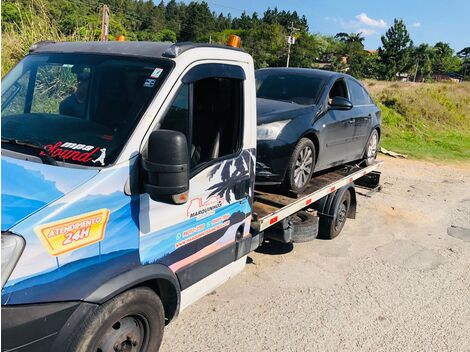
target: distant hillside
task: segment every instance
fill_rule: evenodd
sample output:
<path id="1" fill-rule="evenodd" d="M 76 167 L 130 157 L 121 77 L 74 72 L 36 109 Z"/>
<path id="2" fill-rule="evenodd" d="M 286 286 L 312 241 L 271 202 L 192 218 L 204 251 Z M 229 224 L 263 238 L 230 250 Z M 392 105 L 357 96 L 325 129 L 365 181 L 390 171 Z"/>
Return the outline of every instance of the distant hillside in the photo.
<path id="1" fill-rule="evenodd" d="M 412 157 L 434 159 L 465 159 L 470 160 L 470 82 L 460 83 L 403 83 L 366 80 L 365 84 L 382 109 L 383 117 L 383 131 L 382 146 L 391 150 L 408 154 Z"/>

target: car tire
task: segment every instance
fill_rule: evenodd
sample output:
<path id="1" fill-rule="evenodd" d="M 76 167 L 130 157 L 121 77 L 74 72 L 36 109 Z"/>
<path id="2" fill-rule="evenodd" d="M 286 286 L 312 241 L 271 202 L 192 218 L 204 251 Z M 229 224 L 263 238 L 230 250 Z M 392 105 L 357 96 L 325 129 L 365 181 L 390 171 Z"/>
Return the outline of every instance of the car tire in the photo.
<path id="1" fill-rule="evenodd" d="M 308 185 L 313 173 L 315 162 L 315 157 L 316 157 L 314 144 L 309 138 L 302 138 L 297 144 L 292 154 L 288 164 L 284 181 L 284 186 L 296 193 L 301 193 Z"/>
<path id="2" fill-rule="evenodd" d="M 126 351 L 151 352 L 158 351 L 162 340 L 164 327 L 164 309 L 160 299 L 151 289 L 144 287 L 140 287 L 124 292 L 101 305 L 85 318 L 76 334 L 68 351 L 78 352 L 85 351 L 89 352 L 110 351 Z"/>
<path id="3" fill-rule="evenodd" d="M 351 192 L 347 189 L 342 195 L 340 201 L 336 203 L 335 208 L 328 214 L 320 216 L 319 227 L 318 233 L 320 238 L 325 239 L 332 239 L 338 236 L 342 230 L 348 216 L 351 204 Z"/>
<path id="4" fill-rule="evenodd" d="M 375 160 L 377 156 L 379 143 L 379 135 L 377 129 L 373 129 L 369 137 L 368 141 L 366 145 L 364 154 L 363 159 L 366 166 L 372 165 Z"/>

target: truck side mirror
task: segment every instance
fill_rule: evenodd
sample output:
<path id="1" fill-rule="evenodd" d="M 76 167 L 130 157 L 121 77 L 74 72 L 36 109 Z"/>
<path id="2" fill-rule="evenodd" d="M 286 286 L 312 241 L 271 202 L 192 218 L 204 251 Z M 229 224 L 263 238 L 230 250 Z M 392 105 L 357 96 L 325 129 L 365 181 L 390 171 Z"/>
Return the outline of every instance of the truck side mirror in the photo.
<path id="1" fill-rule="evenodd" d="M 349 99 L 339 96 L 335 96 L 332 101 L 330 105 L 330 109 L 335 110 L 349 110 L 353 108 L 353 104 L 352 103 Z"/>
<path id="2" fill-rule="evenodd" d="M 149 138 L 147 149 L 143 154 L 141 160 L 141 166 L 143 170 L 142 186 L 142 190 L 149 195 L 152 200 L 165 201 L 171 201 L 177 204 L 181 204 L 187 202 L 187 193 L 189 189 L 189 158 L 186 136 L 180 132 L 169 130 L 157 130 L 152 132 Z"/>

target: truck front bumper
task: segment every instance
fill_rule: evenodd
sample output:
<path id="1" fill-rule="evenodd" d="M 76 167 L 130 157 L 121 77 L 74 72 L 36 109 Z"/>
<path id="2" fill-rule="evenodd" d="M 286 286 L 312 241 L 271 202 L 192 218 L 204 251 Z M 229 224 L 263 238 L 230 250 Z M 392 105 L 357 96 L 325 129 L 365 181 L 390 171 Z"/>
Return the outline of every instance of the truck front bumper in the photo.
<path id="1" fill-rule="evenodd" d="M 96 305 L 82 302 L 60 302 L 53 303 L 22 305 L 4 305 L 1 309 L 1 320 L 2 350 L 4 352 L 10 351 L 27 352 L 32 351 L 36 352 L 47 351 L 65 351 L 66 346 L 77 327 L 90 310 L 96 307 Z"/>

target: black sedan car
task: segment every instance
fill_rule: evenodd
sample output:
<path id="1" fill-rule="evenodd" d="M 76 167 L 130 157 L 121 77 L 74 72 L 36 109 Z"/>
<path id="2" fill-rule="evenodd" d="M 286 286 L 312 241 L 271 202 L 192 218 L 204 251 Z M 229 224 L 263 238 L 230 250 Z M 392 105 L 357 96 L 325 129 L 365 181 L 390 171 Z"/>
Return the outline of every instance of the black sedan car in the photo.
<path id="1" fill-rule="evenodd" d="M 346 163 L 363 160 L 364 164 L 370 164 L 376 157 L 381 130 L 381 112 L 361 83 L 351 76 L 341 73 L 311 69 L 285 68 L 258 69 L 256 73 L 257 95 L 257 151 L 257 184 L 264 185 L 282 184 L 295 192 L 300 192 L 305 189 L 313 173 Z"/>

